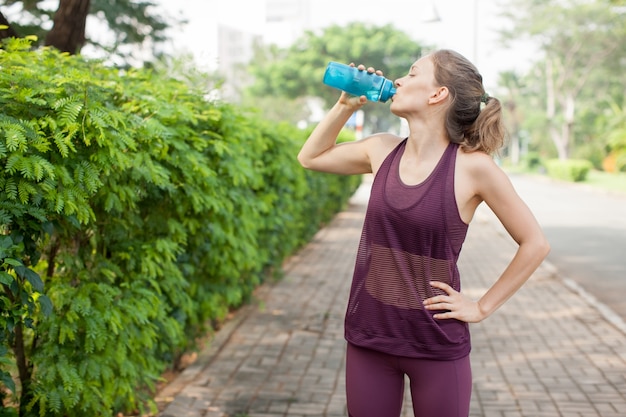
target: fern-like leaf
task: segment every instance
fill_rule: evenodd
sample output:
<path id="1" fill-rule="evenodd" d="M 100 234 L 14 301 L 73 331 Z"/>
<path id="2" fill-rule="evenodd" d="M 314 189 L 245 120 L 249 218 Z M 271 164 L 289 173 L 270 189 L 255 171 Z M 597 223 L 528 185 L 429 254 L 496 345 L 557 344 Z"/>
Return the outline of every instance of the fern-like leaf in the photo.
<path id="1" fill-rule="evenodd" d="M 12 217 L 9 213 L 9 212 L 4 209 L 0 208 L 0 224 L 3 225 L 10 225 L 12 222 Z M 0 228 L 0 232 L 2 231 Z"/>
<path id="2" fill-rule="evenodd" d="M 19 196 L 20 202 L 23 204 L 27 204 L 31 196 L 37 193 L 37 191 L 33 185 L 29 182 L 24 180 L 20 180 L 17 187 L 17 191 Z"/>
<path id="3" fill-rule="evenodd" d="M 102 185 L 100 178 L 100 174 L 96 167 L 88 161 L 82 161 L 76 171 L 80 171 L 81 181 L 86 190 L 91 194 L 95 193 Z"/>
<path id="4" fill-rule="evenodd" d="M 27 148 L 27 141 L 25 133 L 23 127 L 15 123 L 5 122 L 0 125 L 0 131 L 4 130 L 4 134 L 6 142 L 6 148 L 10 151 L 18 151 L 24 152 Z"/>
<path id="5" fill-rule="evenodd" d="M 57 132 L 53 137 L 55 145 L 56 145 L 58 150 L 60 153 L 64 158 L 68 157 L 69 153 L 69 147 L 66 143 L 64 135 L 60 132 Z"/>
<path id="6" fill-rule="evenodd" d="M 65 201 L 63 197 L 62 193 L 56 193 L 54 201 L 54 209 L 56 213 L 61 213 L 63 210 L 65 205 Z"/>
<path id="7" fill-rule="evenodd" d="M 7 156 L 7 148 L 4 141 L 0 141 L 0 158 L 3 158 Z"/>
<path id="8" fill-rule="evenodd" d="M 74 145 L 72 141 L 79 129 L 79 124 L 71 124 L 66 127 L 63 131 L 57 132 L 53 135 L 54 142 L 62 156 L 66 159 L 69 155 L 69 151 L 75 152 L 76 150 Z"/>
<path id="9" fill-rule="evenodd" d="M 32 169 L 34 174 L 34 178 L 39 182 L 45 178 L 43 177 L 54 179 L 55 177 L 55 170 L 53 165 L 46 159 L 38 155 L 34 155 L 29 158 L 32 164 Z"/>
<path id="10" fill-rule="evenodd" d="M 7 197 L 11 200 L 16 200 L 18 194 L 17 185 L 14 178 L 7 178 L 4 185 L 4 193 L 5 191 Z"/>
<path id="11" fill-rule="evenodd" d="M 31 216 L 39 221 L 43 223 L 48 221 L 47 215 L 47 211 L 41 208 L 31 206 L 27 208 L 26 212 Z"/>
<path id="12" fill-rule="evenodd" d="M 61 400 L 61 396 L 57 388 L 49 393 L 47 397 L 49 405 L 49 409 L 54 412 L 57 413 L 62 410 L 61 409 L 62 402 Z"/>
<path id="13" fill-rule="evenodd" d="M 72 96 L 59 99 L 54 103 L 52 107 L 59 112 L 59 116 L 58 120 L 63 125 L 69 125 L 77 122 L 78 118 L 83 107 L 84 103 L 82 98 L 78 96 Z"/>
<path id="14" fill-rule="evenodd" d="M 4 171 L 9 173 L 10 174 L 15 174 L 19 169 L 19 164 L 22 157 L 20 154 L 12 154 L 12 155 L 8 157 L 4 168 Z"/>

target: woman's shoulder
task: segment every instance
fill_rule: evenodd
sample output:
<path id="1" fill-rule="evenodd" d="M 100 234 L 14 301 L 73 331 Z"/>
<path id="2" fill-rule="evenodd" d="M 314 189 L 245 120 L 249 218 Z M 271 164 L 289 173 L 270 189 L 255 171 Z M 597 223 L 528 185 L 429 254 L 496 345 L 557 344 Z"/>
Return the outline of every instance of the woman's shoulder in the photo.
<path id="1" fill-rule="evenodd" d="M 460 171 L 464 177 L 469 178 L 482 183 L 490 183 L 493 181 L 500 181 L 506 175 L 499 165 L 496 162 L 492 156 L 482 151 L 466 151 L 459 148 L 457 155 L 457 171 Z"/>
<path id="2" fill-rule="evenodd" d="M 386 132 L 382 132 L 380 133 L 376 133 L 369 136 L 364 139 L 365 140 L 371 141 L 382 144 L 391 145 L 394 147 L 406 138 L 399 136 L 394 134 Z"/>
<path id="3" fill-rule="evenodd" d="M 457 160 L 463 167 L 472 171 L 478 171 L 488 170 L 499 169 L 492 156 L 482 151 L 467 151 L 462 149 L 462 147 L 459 147 L 457 155 Z"/>
<path id="4" fill-rule="evenodd" d="M 370 142 L 369 146 L 373 154 L 381 155 L 385 156 L 398 146 L 405 138 L 389 133 L 378 133 L 372 135 L 365 139 Z"/>
<path id="5" fill-rule="evenodd" d="M 363 140 L 368 142 L 368 152 L 372 169 L 372 172 L 376 172 L 385 159 L 405 138 L 389 133 L 378 133 L 367 137 Z"/>

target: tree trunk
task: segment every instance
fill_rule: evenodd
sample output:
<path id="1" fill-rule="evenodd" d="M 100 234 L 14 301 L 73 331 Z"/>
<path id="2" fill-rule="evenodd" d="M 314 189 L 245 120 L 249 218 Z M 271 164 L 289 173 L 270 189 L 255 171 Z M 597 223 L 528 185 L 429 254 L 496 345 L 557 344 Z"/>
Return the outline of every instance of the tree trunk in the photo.
<path id="1" fill-rule="evenodd" d="M 515 101 L 515 97 L 520 96 L 520 92 L 517 89 L 509 88 L 510 94 L 510 98 L 504 102 L 504 104 L 508 110 L 512 123 L 512 129 L 511 141 L 509 144 L 509 155 L 513 166 L 518 166 L 520 161 L 520 117 L 517 110 L 517 106 Z"/>
<path id="2" fill-rule="evenodd" d="M 60 0 L 58 9 L 54 16 L 54 24 L 52 29 L 46 37 L 45 45 L 55 47 L 61 51 L 73 54 L 77 54 L 85 42 L 85 32 L 86 20 L 90 6 L 90 0 Z"/>
<path id="3" fill-rule="evenodd" d="M 31 401 L 33 394 L 31 385 L 32 381 L 32 369 L 29 365 L 25 349 L 23 328 L 24 324 L 20 322 L 15 324 L 15 338 L 13 348 L 16 360 L 21 387 L 19 414 L 20 417 L 26 416 L 28 415 L 27 406 Z"/>
<path id="4" fill-rule="evenodd" d="M 518 166 L 520 162 L 520 145 L 519 130 L 518 126 L 514 131 L 515 132 L 511 137 L 511 141 L 509 147 L 511 162 L 512 166 Z"/>
<path id="5" fill-rule="evenodd" d="M 549 56 L 546 60 L 546 115 L 549 126 L 549 130 L 550 136 L 556 148 L 559 160 L 567 160 L 569 155 L 569 139 L 570 134 L 567 128 L 567 122 L 559 124 L 556 117 L 557 107 L 557 88 L 555 87 L 554 76 L 555 76 L 553 64 Z"/>
<path id="6" fill-rule="evenodd" d="M 12 28 L 10 24 L 2 13 L 0 11 L 0 26 L 8 26 L 8 28 L 6 29 L 0 29 L 0 39 L 11 37 L 18 37 L 18 35 L 16 31 Z"/>

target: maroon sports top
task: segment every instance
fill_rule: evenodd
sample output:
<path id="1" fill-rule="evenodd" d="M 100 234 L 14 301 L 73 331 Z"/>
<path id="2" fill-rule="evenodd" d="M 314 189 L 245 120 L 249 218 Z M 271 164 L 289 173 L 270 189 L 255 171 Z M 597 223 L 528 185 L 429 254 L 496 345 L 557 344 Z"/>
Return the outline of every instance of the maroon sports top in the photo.
<path id="1" fill-rule="evenodd" d="M 345 320 L 345 338 L 352 344 L 398 356 L 444 360 L 453 360 L 466 356 L 470 350 L 470 338 L 468 324 L 454 319 L 436 320 L 431 316 L 437 312 L 424 309 L 422 304 L 425 299 L 444 292 L 429 285 L 429 281 L 442 281 L 459 291 L 461 287 L 457 261 L 469 226 L 460 218 L 454 192 L 454 173 L 458 145 L 450 143 L 432 173 L 421 184 L 410 186 L 402 183 L 399 173 L 399 163 L 406 146 L 406 138 L 388 155 L 374 178 L 354 270 L 353 280 Z"/>

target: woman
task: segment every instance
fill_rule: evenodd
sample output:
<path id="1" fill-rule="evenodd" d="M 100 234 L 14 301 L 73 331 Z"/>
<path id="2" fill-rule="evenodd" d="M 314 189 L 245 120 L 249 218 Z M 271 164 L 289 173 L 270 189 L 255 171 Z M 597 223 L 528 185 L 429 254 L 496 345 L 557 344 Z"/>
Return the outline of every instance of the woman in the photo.
<path id="1" fill-rule="evenodd" d="M 486 319 L 521 287 L 548 254 L 549 246 L 535 218 L 490 155 L 502 146 L 504 135 L 499 101 L 485 94 L 481 75 L 469 61 L 455 51 L 441 50 L 415 61 L 407 75 L 395 81 L 397 90 L 390 107 L 393 114 L 406 119 L 410 132 L 407 139 L 383 132 L 355 142 L 336 144 L 337 135 L 352 114 L 366 103 L 366 96 L 356 97 L 342 93 L 338 101 L 307 139 L 297 157 L 304 168 L 344 175 L 374 173 L 374 179 L 361 239 L 345 321 L 345 334 L 348 343 L 346 373 L 348 413 L 353 417 L 395 417 L 401 414 L 405 374 L 409 376 L 415 417 L 468 417 L 471 392 L 470 343 L 468 324 Z M 477 207 L 483 201 L 492 209 L 519 247 L 505 271 L 477 302 L 461 294 L 457 262 L 467 229 Z M 368 67 L 367 72 L 383 73 Z"/>

